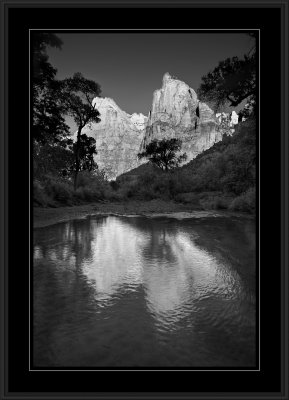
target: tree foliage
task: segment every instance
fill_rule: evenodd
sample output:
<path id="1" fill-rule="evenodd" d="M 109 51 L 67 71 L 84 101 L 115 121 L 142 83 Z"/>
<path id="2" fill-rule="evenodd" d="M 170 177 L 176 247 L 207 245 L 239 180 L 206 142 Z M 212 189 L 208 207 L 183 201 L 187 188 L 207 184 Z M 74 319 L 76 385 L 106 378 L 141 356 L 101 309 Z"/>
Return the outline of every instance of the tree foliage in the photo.
<path id="1" fill-rule="evenodd" d="M 85 134 L 81 134 L 80 139 L 80 147 L 79 151 L 80 163 L 80 170 L 82 170 L 95 171 L 98 167 L 95 161 L 94 162 L 94 157 L 97 153 L 96 148 L 96 142 L 94 138 L 90 137 Z M 75 155 L 77 143 L 73 143 L 73 150 Z"/>
<path id="2" fill-rule="evenodd" d="M 100 115 L 93 102 L 94 97 L 99 96 L 101 92 L 100 85 L 93 81 L 85 78 L 80 72 L 74 74 L 72 78 L 64 79 L 61 83 L 61 94 L 60 94 L 63 106 L 67 114 L 72 117 L 80 130 L 81 130 L 88 124 L 92 122 L 100 122 L 99 114 Z"/>
<path id="3" fill-rule="evenodd" d="M 64 140 L 68 134 L 69 128 L 65 122 L 64 115 L 64 109 L 58 95 L 59 83 L 55 78 L 57 70 L 48 62 L 47 47 L 52 46 L 60 49 L 62 44 L 61 40 L 55 35 L 51 33 L 35 32 L 32 37 L 33 59 L 32 84 L 33 106 L 33 122 L 31 128 L 31 132 L 33 140 L 44 145 L 48 143 L 52 144 Z"/>
<path id="4" fill-rule="evenodd" d="M 96 148 L 92 149 L 94 144 L 81 134 L 84 127 L 92 122 L 100 122 L 100 115 L 93 102 L 94 97 L 99 96 L 100 92 L 101 92 L 99 84 L 82 76 L 79 72 L 74 74 L 72 78 L 68 78 L 63 80 L 60 85 L 60 95 L 61 101 L 66 113 L 73 118 L 77 126 L 77 135 L 74 147 L 75 161 L 74 165 L 75 169 L 74 186 L 76 190 L 78 173 L 84 165 L 90 166 L 88 168 L 93 168 L 92 158 Z M 84 157 L 83 152 L 87 150 L 87 157 Z M 86 159 L 85 164 L 83 163 L 83 159 Z"/>
<path id="5" fill-rule="evenodd" d="M 57 82 L 50 80 L 44 88 L 36 87 L 34 91 L 33 106 L 33 113 L 32 136 L 35 141 L 44 144 L 61 142 L 66 139 L 66 138 L 69 133 L 69 128 L 64 119 L 64 110 L 57 96 Z"/>
<path id="6" fill-rule="evenodd" d="M 57 70 L 48 62 L 47 47 L 52 47 L 56 48 L 61 49 L 63 42 L 55 34 L 47 32 L 34 32 L 32 37 L 33 57 L 33 81 L 34 85 L 41 86 L 43 87 L 47 82 L 47 81 L 55 79 L 55 77 Z"/>
<path id="7" fill-rule="evenodd" d="M 213 103 L 217 111 L 218 109 L 226 104 L 230 106 L 235 107 L 240 104 L 243 100 L 247 99 L 253 107 L 255 107 L 256 97 L 256 51 L 254 45 L 251 50 L 242 58 L 236 57 L 228 58 L 220 62 L 217 67 L 206 75 L 202 77 L 202 81 L 198 91 L 198 94 L 201 100 Z"/>
<path id="8" fill-rule="evenodd" d="M 33 171 L 34 175 L 33 192 L 35 204 L 42 205 L 69 204 L 81 201 L 90 201 L 102 198 L 105 188 L 109 186 L 104 175 L 98 168 L 93 156 L 97 154 L 95 139 L 81 132 L 83 128 L 93 122 L 99 122 L 99 113 L 93 104 L 93 98 L 100 94 L 100 86 L 96 83 L 83 77 L 79 72 L 75 74 L 70 78 L 60 81 L 56 79 L 57 70 L 50 64 L 47 52 L 49 46 L 61 49 L 62 42 L 55 34 L 42 32 L 32 33 L 32 85 L 33 107 L 33 124 L 31 124 L 31 133 L 33 140 Z M 67 115 L 72 116 L 78 127 L 76 141 L 69 138 L 69 128 L 64 121 Z M 77 178 L 79 170 L 79 185 L 77 186 Z M 72 178 L 74 174 L 74 189 Z"/>
<path id="9" fill-rule="evenodd" d="M 34 178 L 40 180 L 46 175 L 52 175 L 57 177 L 61 177 L 68 176 L 70 172 L 74 162 L 74 156 L 73 151 L 69 148 L 62 145 L 54 144 L 42 144 L 35 142 L 33 148 L 33 162 Z"/>
<path id="10" fill-rule="evenodd" d="M 146 158 L 163 170 L 166 171 L 177 167 L 187 158 L 186 153 L 178 154 L 181 149 L 182 142 L 179 139 L 174 138 L 170 139 L 154 140 L 147 145 L 144 151 L 138 154 L 138 159 Z"/>

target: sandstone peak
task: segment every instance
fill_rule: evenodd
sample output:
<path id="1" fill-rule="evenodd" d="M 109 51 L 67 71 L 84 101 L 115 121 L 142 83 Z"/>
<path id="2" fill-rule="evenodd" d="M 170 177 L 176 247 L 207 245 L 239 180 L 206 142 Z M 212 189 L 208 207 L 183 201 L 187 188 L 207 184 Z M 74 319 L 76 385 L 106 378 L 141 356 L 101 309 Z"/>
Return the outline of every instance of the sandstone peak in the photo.
<path id="1" fill-rule="evenodd" d="M 163 77 L 163 87 L 169 80 L 173 79 L 172 78 L 169 72 L 166 72 Z"/>
<path id="2" fill-rule="evenodd" d="M 194 89 L 190 88 L 188 84 L 181 80 L 176 77 L 172 76 L 169 72 L 166 72 L 163 77 L 162 84 L 162 88 L 155 91 L 154 94 L 158 95 L 158 92 L 162 91 L 166 92 L 165 91 L 169 90 L 170 92 L 175 91 L 182 96 L 186 96 L 188 95 L 194 102 L 198 102 L 197 95 Z"/>
<path id="3" fill-rule="evenodd" d="M 188 86 L 187 84 L 176 77 L 172 75 L 168 72 L 166 72 L 163 77 L 162 84 L 162 88 L 165 88 L 166 85 L 173 85 L 182 84 Z"/>
<path id="4" fill-rule="evenodd" d="M 92 102 L 92 104 L 96 106 L 97 109 L 101 108 L 103 109 L 107 109 L 105 108 L 111 107 L 118 110 L 119 109 L 120 109 L 119 107 L 112 98 L 106 97 L 95 97 Z"/>
<path id="5" fill-rule="evenodd" d="M 163 77 L 162 88 L 155 91 L 153 98 L 152 111 L 149 115 L 146 127 L 144 138 L 142 142 L 142 149 L 151 141 L 155 139 L 160 140 L 165 137 L 168 138 L 179 138 L 182 142 L 182 151 L 186 152 L 188 157 L 187 161 L 193 160 L 197 154 L 210 147 L 216 142 L 222 139 L 225 130 L 220 129 L 220 124 L 213 110 L 206 104 L 198 100 L 195 90 L 185 83 L 167 72 Z"/>

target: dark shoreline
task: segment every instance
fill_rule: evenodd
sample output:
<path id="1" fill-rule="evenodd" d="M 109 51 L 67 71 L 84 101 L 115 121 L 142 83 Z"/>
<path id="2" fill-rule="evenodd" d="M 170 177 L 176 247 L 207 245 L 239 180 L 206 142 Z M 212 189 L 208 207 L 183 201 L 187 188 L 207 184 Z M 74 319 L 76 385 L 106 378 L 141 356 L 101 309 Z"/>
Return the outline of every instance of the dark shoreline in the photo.
<path id="1" fill-rule="evenodd" d="M 153 200 L 151 201 L 132 201 L 119 203 L 115 202 L 107 203 L 92 203 L 83 205 L 67 207 L 49 208 L 35 207 L 33 211 L 33 228 L 39 228 L 44 227 L 58 223 L 80 218 L 84 218 L 89 215 L 114 215 L 145 216 L 149 217 L 168 216 L 179 219 L 190 218 L 215 217 L 228 217 L 232 216 L 239 217 L 254 218 L 255 216 L 251 214 L 238 212 L 233 212 L 225 210 L 206 210 L 198 209 L 188 204 L 184 204 L 158 200 Z"/>

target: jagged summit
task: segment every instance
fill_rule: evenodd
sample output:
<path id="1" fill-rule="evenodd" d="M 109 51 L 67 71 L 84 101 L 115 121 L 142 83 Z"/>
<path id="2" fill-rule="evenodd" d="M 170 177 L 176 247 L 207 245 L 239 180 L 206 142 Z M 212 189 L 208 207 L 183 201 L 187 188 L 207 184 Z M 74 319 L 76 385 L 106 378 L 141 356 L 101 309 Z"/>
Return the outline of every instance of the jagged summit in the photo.
<path id="1" fill-rule="evenodd" d="M 194 89 L 190 88 L 188 84 L 176 77 L 171 75 L 169 72 L 166 72 L 163 77 L 162 82 L 162 88 L 155 91 L 162 90 L 163 90 L 167 87 L 165 86 L 178 86 L 180 91 L 187 92 L 188 92 L 191 97 L 197 99 L 197 95 Z"/>
<path id="2" fill-rule="evenodd" d="M 93 105 L 98 109 L 100 113 L 106 113 L 108 109 L 112 109 L 123 114 L 128 115 L 125 111 L 123 111 L 113 99 L 108 97 L 95 97 L 92 102 Z"/>
<path id="3" fill-rule="evenodd" d="M 119 118 L 121 118 L 130 119 L 130 120 L 136 129 L 140 130 L 144 129 L 146 125 L 147 117 L 141 113 L 135 113 L 131 114 L 131 115 L 122 110 L 112 98 L 106 97 L 95 97 L 92 103 L 100 113 L 101 114 L 101 118 L 107 118 L 107 113 L 108 115 L 109 110 L 114 110 L 115 113 L 117 113 Z"/>
<path id="4" fill-rule="evenodd" d="M 176 124 L 180 123 L 181 114 L 183 109 L 187 107 L 197 107 L 198 100 L 196 92 L 184 82 L 173 77 L 167 72 L 163 77 L 162 87 L 154 91 L 152 107 L 148 120 L 148 125 L 152 125 L 159 120 L 166 122 L 170 121 Z"/>
<path id="5" fill-rule="evenodd" d="M 169 72 L 166 72 L 163 77 L 162 83 L 163 81 L 163 87 L 169 80 L 173 79 L 172 78 Z"/>
<path id="6" fill-rule="evenodd" d="M 180 80 L 180 79 L 175 76 L 172 75 L 168 72 L 167 71 L 164 75 L 162 80 L 163 86 L 173 81 L 178 81 L 184 83 L 184 82 Z"/>
<path id="7" fill-rule="evenodd" d="M 107 97 L 95 97 L 92 102 L 93 106 L 94 104 L 98 107 L 105 106 L 112 106 L 118 108 L 119 108 L 115 101 L 111 98 Z"/>

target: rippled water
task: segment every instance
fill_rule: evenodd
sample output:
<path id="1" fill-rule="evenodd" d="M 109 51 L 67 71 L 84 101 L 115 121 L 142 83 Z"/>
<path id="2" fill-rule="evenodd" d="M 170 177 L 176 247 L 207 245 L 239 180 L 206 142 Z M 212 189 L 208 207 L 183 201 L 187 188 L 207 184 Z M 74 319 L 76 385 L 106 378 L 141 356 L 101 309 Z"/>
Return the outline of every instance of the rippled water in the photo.
<path id="1" fill-rule="evenodd" d="M 33 366 L 52 367 L 56 366 L 69 367 L 255 367 L 255 315 L 256 311 L 255 286 L 255 221 L 239 218 L 210 218 L 178 220 L 167 218 L 123 217 L 107 216 L 76 220 L 34 230 L 33 299 Z"/>

